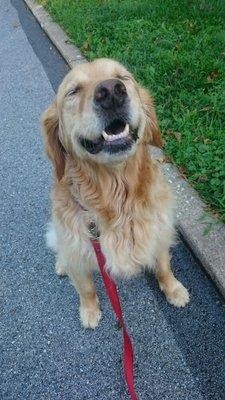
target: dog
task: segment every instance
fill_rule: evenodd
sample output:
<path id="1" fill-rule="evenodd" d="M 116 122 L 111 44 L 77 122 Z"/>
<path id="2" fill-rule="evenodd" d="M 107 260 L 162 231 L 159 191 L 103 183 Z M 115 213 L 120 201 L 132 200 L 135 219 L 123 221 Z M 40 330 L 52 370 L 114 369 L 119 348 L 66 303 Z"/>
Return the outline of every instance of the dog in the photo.
<path id="1" fill-rule="evenodd" d="M 47 232 L 47 244 L 56 254 L 56 274 L 69 276 L 79 295 L 80 301 L 80 319 L 83 327 L 95 329 L 101 318 L 101 311 L 92 276 L 94 270 L 98 269 L 96 258 L 90 240 L 90 224 L 94 223 L 100 233 L 99 240 L 107 262 L 107 270 L 112 276 L 125 278 L 139 273 L 144 267 L 154 271 L 160 287 L 169 303 L 177 307 L 184 307 L 189 301 L 188 291 L 174 276 L 170 266 L 169 250 L 175 236 L 174 219 L 174 203 L 170 189 L 156 162 L 151 159 L 149 144 L 161 147 L 163 143 L 161 137 L 153 101 L 147 90 L 140 86 L 130 72 L 118 62 L 108 59 L 99 59 L 78 65 L 68 73 L 59 87 L 56 99 L 42 115 L 43 132 L 46 152 L 54 167 L 54 183 L 52 191 L 52 219 Z"/>

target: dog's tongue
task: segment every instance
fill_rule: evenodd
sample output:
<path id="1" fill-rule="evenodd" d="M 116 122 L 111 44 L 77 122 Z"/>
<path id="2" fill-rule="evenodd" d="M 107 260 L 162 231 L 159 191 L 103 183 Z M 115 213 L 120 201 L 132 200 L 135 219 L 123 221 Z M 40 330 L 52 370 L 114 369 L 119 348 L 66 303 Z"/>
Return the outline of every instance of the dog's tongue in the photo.
<path id="1" fill-rule="evenodd" d="M 105 128 L 105 132 L 110 135 L 116 135 L 124 131 L 125 127 L 125 123 L 122 121 L 118 119 L 116 119 Z"/>

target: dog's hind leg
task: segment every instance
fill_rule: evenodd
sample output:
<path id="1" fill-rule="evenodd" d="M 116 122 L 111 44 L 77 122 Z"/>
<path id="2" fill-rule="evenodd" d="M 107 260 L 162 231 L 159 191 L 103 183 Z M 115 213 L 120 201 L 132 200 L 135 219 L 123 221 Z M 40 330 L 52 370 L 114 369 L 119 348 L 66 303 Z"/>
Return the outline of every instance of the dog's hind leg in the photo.
<path id="1" fill-rule="evenodd" d="M 170 266 L 170 258 L 168 249 L 161 252 L 161 253 L 158 259 L 158 263 L 156 269 L 156 275 L 160 288 L 164 293 L 169 303 L 177 307 L 184 307 L 189 301 L 189 295 L 187 290 L 174 276 Z"/>
<path id="2" fill-rule="evenodd" d="M 46 241 L 47 247 L 49 247 L 55 254 L 56 252 L 56 261 L 55 270 L 57 274 L 57 275 L 62 276 L 66 275 L 66 270 L 65 263 L 58 253 L 59 252 L 58 245 L 57 234 L 53 221 L 49 222 L 47 226 L 46 237 Z"/>
<path id="3" fill-rule="evenodd" d="M 58 276 L 63 276 L 67 275 L 66 268 L 64 264 L 64 263 L 59 256 L 56 256 L 56 260 L 55 271 Z"/>

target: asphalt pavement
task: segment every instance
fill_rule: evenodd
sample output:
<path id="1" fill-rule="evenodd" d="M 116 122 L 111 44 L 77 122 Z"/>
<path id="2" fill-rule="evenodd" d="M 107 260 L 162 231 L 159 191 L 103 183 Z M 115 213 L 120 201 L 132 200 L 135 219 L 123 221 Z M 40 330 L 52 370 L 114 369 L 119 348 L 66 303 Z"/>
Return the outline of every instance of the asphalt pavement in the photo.
<path id="1" fill-rule="evenodd" d="M 44 240 L 45 227 L 50 215 L 49 191 L 51 184 L 51 167 L 44 155 L 39 123 L 41 113 L 53 99 L 55 90 L 68 69 L 63 60 L 24 5 L 23 0 L 1 0 L 0 5 L 0 202 L 0 250 L 1 264 L 0 287 L 0 400 L 129 400 L 122 376 L 121 347 L 121 335 L 105 294 L 100 277 L 96 275 L 96 283 L 103 310 L 103 319 L 96 331 L 85 331 L 80 325 L 78 314 L 78 298 L 68 278 L 59 278 L 54 271 L 54 257 L 46 247 Z M 225 303 L 209 278 L 182 241 L 178 241 L 172 252 L 172 263 L 176 276 L 190 289 L 191 301 L 186 309 L 178 310 L 168 304 L 159 290 L 155 278 L 142 275 L 138 278 L 118 283 L 122 303 L 128 327 L 133 339 L 136 357 L 136 385 L 140 400 L 225 400 Z"/>

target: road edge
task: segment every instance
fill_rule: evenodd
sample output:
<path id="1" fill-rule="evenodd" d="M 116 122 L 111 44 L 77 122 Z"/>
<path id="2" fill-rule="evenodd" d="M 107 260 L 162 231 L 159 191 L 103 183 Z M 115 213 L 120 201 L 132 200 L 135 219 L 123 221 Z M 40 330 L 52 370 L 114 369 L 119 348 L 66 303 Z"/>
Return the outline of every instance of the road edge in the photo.
<path id="1" fill-rule="evenodd" d="M 82 63 L 87 61 L 80 51 L 76 46 L 72 44 L 70 39 L 57 23 L 54 22 L 49 14 L 45 10 L 43 6 L 39 4 L 32 0 L 23 0 L 28 7 L 44 31 L 58 50 L 63 57 L 72 69 L 77 63 Z"/>
<path id="2" fill-rule="evenodd" d="M 200 198 L 198 194 L 180 174 L 178 170 L 174 165 L 164 162 L 164 154 L 152 147 L 153 155 L 162 165 L 162 169 L 171 185 L 177 201 L 177 227 L 186 242 L 217 286 L 222 295 L 225 297 L 225 225 L 217 221 L 210 215 L 206 212 L 207 206 Z M 86 62 L 85 58 L 77 47 L 71 43 L 69 38 L 56 22 L 54 22 L 42 5 L 38 4 L 33 0 L 24 0 L 24 1 L 42 28 L 72 69 L 78 63 Z M 207 234 L 204 233 L 211 228 Z"/>

